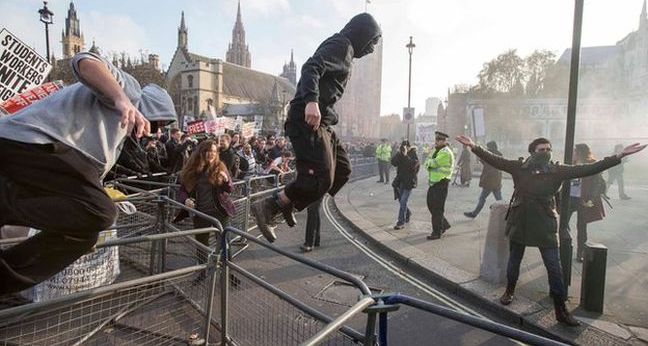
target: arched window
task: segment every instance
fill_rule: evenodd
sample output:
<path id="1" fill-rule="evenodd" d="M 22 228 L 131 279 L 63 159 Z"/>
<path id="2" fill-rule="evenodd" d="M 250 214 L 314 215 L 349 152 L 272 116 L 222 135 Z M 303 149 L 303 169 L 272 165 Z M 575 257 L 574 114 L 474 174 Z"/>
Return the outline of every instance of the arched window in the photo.
<path id="1" fill-rule="evenodd" d="M 194 77 L 192 75 L 188 75 L 187 78 L 188 87 L 191 88 L 193 88 L 193 83 Z"/>

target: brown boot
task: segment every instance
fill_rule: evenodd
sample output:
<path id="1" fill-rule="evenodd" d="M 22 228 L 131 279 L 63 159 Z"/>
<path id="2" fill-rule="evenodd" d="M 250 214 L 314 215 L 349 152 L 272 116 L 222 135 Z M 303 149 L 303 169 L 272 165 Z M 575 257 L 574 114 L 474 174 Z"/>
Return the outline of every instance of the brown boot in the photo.
<path id="1" fill-rule="evenodd" d="M 580 322 L 573 317 L 567 309 L 565 305 L 564 301 L 554 299 L 554 304 L 556 320 L 560 323 L 570 327 L 576 327 L 580 325 Z"/>
<path id="2" fill-rule="evenodd" d="M 512 301 L 514 296 L 514 288 L 507 288 L 506 290 L 500 298 L 499 300 L 502 305 L 507 305 L 511 304 Z"/>

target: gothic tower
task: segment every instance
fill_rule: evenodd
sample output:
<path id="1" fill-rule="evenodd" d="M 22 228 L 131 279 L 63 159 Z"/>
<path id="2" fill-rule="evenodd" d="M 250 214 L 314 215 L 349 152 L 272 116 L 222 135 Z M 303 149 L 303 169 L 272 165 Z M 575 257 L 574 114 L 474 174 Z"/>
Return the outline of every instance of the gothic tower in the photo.
<path id="1" fill-rule="evenodd" d="M 231 63 L 250 68 L 251 66 L 251 57 L 248 46 L 245 41 L 245 32 L 241 18 L 240 0 L 238 4 L 237 18 L 232 33 L 232 41 L 229 45 L 229 48 L 226 54 L 226 61 Z"/>
<path id="2" fill-rule="evenodd" d="M 289 80 L 292 84 L 296 86 L 296 76 L 297 70 L 296 65 L 294 61 L 294 57 L 293 50 L 291 50 L 291 54 L 290 63 L 286 64 L 284 64 L 283 68 L 283 72 L 279 75 Z"/>
<path id="3" fill-rule="evenodd" d="M 180 27 L 178 29 L 178 38 L 177 47 L 181 49 L 186 51 L 188 48 L 188 30 L 185 24 L 184 11 L 183 12 L 182 10 Z"/>
<path id="4" fill-rule="evenodd" d="M 72 58 L 75 54 L 85 50 L 84 37 L 80 30 L 80 26 L 75 7 L 73 2 L 71 0 L 65 21 L 65 28 L 62 32 L 62 39 L 61 41 L 63 49 L 63 58 L 66 59 Z"/>

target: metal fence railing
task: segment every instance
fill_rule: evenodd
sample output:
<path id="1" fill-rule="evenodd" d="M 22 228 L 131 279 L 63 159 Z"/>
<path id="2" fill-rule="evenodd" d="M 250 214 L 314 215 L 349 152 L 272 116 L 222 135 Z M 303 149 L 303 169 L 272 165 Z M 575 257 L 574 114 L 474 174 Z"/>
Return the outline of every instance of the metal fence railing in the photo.
<path id="1" fill-rule="evenodd" d="M 377 345 L 387 345 L 387 314 L 403 304 L 532 344 L 557 345 L 552 341 L 401 295 L 374 295 L 363 281 L 348 273 L 282 249 L 258 238 L 249 214 L 251 203 L 282 188 L 281 182 L 289 181 L 291 175 L 253 177 L 236 183 L 235 200 L 237 215 L 228 227 L 223 227 L 218 220 L 174 201 L 179 186 L 173 182 L 148 182 L 139 178 L 113 181 L 114 186 L 134 193 L 121 203 L 119 217 L 114 227 L 118 237 L 97 245 L 97 249 L 118 248 L 120 274 L 114 283 L 80 291 L 47 300 L 0 310 L 0 345 L 255 345 Z M 272 255 L 320 275 L 344 281 L 356 290 L 357 301 L 348 309 L 331 302 L 318 302 L 316 309 L 311 302 L 301 300 L 271 282 L 249 261 L 235 261 L 233 256 L 251 243 Z M 375 175 L 377 168 L 374 160 L 364 159 L 354 163 L 353 179 Z M 171 223 L 181 209 L 209 222 L 213 227 L 194 230 L 191 221 Z M 199 234 L 210 234 L 209 247 L 194 238 Z M 0 246 L 10 246 L 12 241 L 1 241 Z"/>

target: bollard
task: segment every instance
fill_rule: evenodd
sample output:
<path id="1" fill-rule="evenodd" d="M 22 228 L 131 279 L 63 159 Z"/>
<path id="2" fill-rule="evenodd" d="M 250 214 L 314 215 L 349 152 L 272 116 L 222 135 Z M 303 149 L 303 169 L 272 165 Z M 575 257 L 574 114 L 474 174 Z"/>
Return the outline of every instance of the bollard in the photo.
<path id="1" fill-rule="evenodd" d="M 586 310 L 601 313 L 603 312 L 606 271 L 607 253 L 607 249 L 604 245 L 587 242 L 585 246 L 581 287 L 581 291 L 580 306 Z"/>

